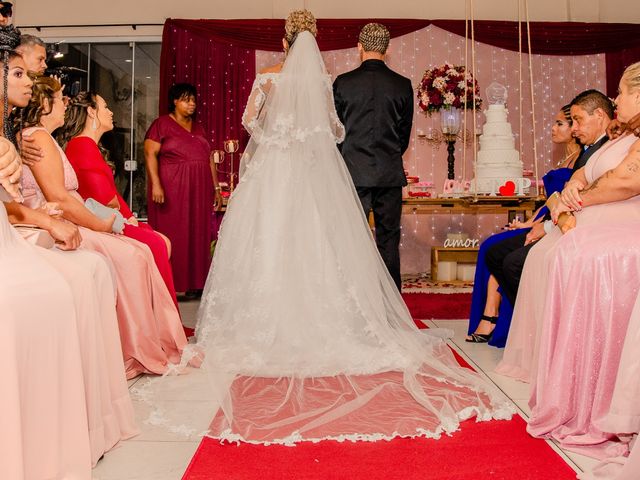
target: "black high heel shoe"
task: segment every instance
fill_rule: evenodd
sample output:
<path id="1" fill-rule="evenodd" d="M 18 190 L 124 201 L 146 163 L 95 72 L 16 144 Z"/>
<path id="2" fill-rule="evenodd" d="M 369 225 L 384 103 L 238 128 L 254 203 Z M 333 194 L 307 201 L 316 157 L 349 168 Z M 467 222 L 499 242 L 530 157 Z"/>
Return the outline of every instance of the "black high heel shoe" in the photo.
<path id="1" fill-rule="evenodd" d="M 494 317 L 485 315 L 481 315 L 481 320 L 485 320 L 489 321 L 493 326 L 494 324 L 494 329 L 488 334 L 483 334 L 473 333 L 469 336 L 472 338 L 466 338 L 465 341 L 471 343 L 487 343 L 491 340 L 498 318 L 499 317 Z"/>

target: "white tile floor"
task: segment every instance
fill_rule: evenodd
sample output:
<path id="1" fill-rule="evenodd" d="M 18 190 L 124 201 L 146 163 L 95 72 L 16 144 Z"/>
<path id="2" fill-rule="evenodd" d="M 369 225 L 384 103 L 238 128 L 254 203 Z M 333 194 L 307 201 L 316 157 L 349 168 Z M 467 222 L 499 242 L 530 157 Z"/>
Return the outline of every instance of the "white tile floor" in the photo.
<path id="1" fill-rule="evenodd" d="M 188 438 L 168 432 L 162 428 L 150 426 L 143 423 L 146 413 L 145 407 L 134 401 L 138 423 L 142 431 L 141 435 L 124 442 L 105 455 L 93 472 L 94 480 L 176 480 L 181 478 L 199 443 L 196 438 Z M 464 341 L 467 327 L 467 320 L 443 320 L 424 322 L 431 327 L 451 328 L 455 334 L 450 344 L 478 371 L 499 387 L 518 407 L 522 416 L 526 419 L 530 412 L 528 405 L 528 389 L 527 385 L 493 373 L 494 369 L 501 357 L 503 351 L 485 345 L 473 344 Z M 596 463 L 593 459 L 565 451 L 549 441 L 552 448 L 577 472 L 587 469 Z M 175 410 L 183 410 L 191 417 L 201 418 L 204 424 L 207 424 L 213 414 L 205 409 L 198 409 L 192 402 L 188 405 L 177 401 L 175 405 Z M 198 301 L 181 302 L 180 307 L 186 325 L 194 325 L 198 305 Z M 129 382 L 130 388 L 141 379 L 137 378 Z"/>

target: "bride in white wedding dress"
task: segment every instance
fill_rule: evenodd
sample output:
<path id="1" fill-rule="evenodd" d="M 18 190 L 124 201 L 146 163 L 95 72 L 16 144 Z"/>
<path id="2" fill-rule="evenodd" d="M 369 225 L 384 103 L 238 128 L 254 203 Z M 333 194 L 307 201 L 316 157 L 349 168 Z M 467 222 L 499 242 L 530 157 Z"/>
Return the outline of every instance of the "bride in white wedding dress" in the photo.
<path id="1" fill-rule="evenodd" d="M 242 160 L 241 179 L 229 202 L 199 312 L 196 330 L 197 349 L 204 352 L 204 366 L 220 408 L 208 432 L 210 437 L 256 443 L 285 443 L 329 439 L 372 440 L 419 436 L 434 437 L 457 430 L 460 421 L 475 416 L 477 420 L 510 419 L 514 407 L 496 390 L 472 370 L 460 367 L 446 343 L 435 333 L 418 331 L 378 252 L 347 169 L 335 143 L 342 140 L 345 132 L 335 113 L 331 84 L 313 33 L 306 26 L 294 36 L 281 72 L 258 75 L 243 119 L 252 137 Z"/>

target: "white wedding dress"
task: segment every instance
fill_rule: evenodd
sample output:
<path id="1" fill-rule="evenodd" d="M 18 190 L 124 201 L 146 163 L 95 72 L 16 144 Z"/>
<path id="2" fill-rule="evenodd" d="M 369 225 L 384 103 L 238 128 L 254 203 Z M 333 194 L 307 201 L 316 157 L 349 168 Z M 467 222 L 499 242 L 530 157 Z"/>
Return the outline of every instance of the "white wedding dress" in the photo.
<path id="1" fill-rule="evenodd" d="M 222 224 L 213 262 L 202 298 L 196 330 L 198 351 L 204 352 L 204 364 L 219 410 L 207 434 L 215 438 L 256 443 L 285 443 L 329 439 L 372 440 L 419 436 L 434 437 L 457 430 L 460 421 L 475 416 L 479 420 L 508 419 L 514 411 L 512 405 L 478 374 L 459 366 L 439 332 L 423 333 L 417 329 L 376 248 L 345 163 L 336 146 L 345 134 L 335 112 L 331 84 L 314 37 L 307 31 L 298 35 L 279 74 L 258 74 L 244 116 L 244 125 L 253 135 L 242 159 L 240 181 L 232 196 Z"/>

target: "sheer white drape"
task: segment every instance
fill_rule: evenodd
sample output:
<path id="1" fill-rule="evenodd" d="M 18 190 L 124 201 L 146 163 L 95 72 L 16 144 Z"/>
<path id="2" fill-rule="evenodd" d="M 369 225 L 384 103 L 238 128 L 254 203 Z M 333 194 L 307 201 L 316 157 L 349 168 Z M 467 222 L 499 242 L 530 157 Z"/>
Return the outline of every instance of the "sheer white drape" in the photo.
<path id="1" fill-rule="evenodd" d="M 200 308 L 197 329 L 198 351 L 204 351 L 204 364 L 219 411 L 208 434 L 215 438 L 261 443 L 291 443 L 304 440 L 317 441 L 324 439 L 374 440 L 399 436 L 436 436 L 456 430 L 460 421 L 475 415 L 477 419 L 510 418 L 514 407 L 476 373 L 459 366 L 443 339 L 443 331 L 419 332 L 379 255 L 346 166 L 335 144 L 345 133 L 335 113 L 331 85 L 313 35 L 303 31 L 292 46 L 281 73 L 258 76 L 243 120 L 253 136 L 242 160 L 242 176 L 225 215 L 211 269 Z"/>

